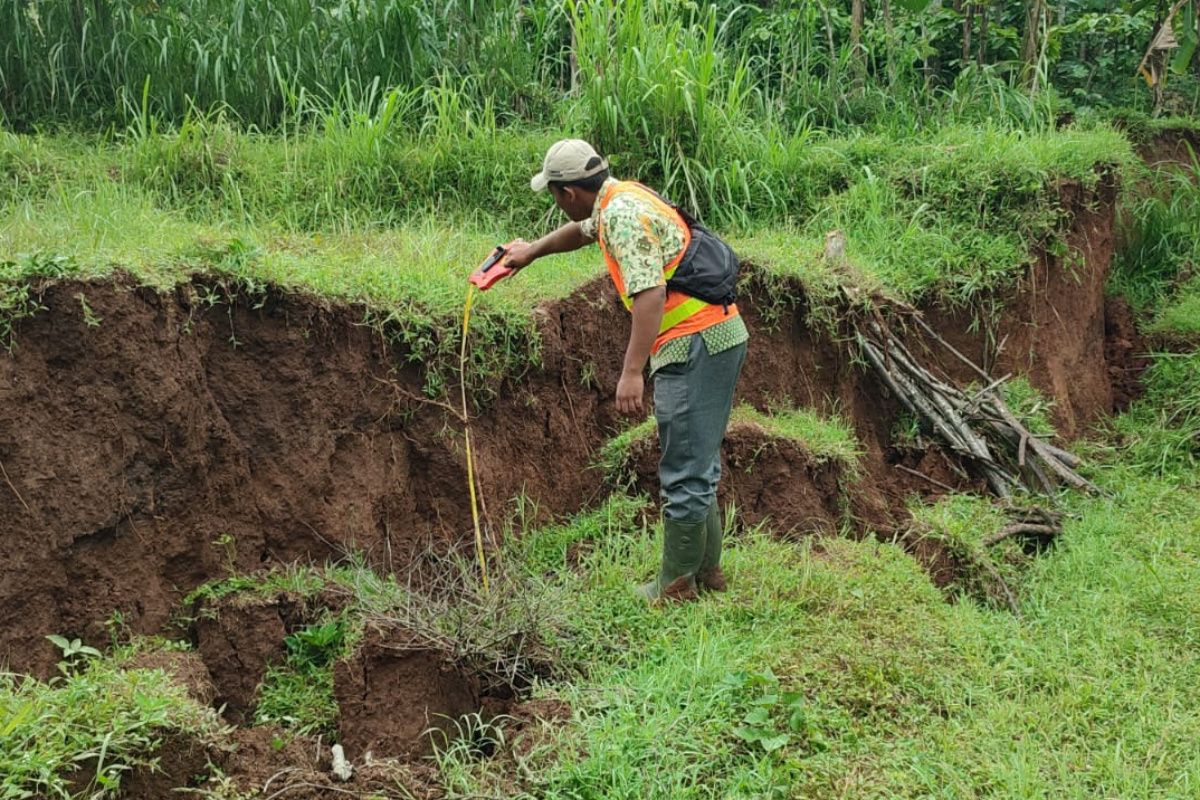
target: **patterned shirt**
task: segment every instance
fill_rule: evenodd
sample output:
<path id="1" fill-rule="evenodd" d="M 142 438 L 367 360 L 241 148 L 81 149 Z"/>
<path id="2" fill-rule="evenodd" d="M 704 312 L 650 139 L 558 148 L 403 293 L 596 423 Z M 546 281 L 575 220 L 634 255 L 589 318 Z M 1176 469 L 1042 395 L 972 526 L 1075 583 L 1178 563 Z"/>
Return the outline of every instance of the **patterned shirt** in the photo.
<path id="1" fill-rule="evenodd" d="M 631 297 L 643 291 L 665 285 L 664 267 L 684 249 L 684 237 L 675 220 L 665 215 L 656 207 L 635 194 L 624 192 L 617 195 L 602 210 L 600 200 L 616 180 L 610 177 L 600 188 L 591 216 L 579 223 L 583 235 L 592 242 L 597 241 L 601 230 L 600 219 L 603 214 L 603 232 L 605 248 L 620 267 L 627 294 Z M 750 335 L 741 316 L 737 315 L 699 332 L 710 354 L 715 354 L 747 341 Z M 651 374 L 665 365 L 686 362 L 692 336 L 683 336 L 664 343 L 650 358 Z"/>

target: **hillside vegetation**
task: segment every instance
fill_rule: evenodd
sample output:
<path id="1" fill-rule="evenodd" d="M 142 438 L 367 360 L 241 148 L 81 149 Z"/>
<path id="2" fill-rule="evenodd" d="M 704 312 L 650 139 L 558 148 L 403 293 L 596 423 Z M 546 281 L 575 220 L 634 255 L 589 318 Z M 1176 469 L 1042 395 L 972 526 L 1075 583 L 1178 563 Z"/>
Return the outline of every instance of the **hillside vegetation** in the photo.
<path id="1" fill-rule="evenodd" d="M 341 736 L 334 675 L 376 625 L 403 626 L 512 693 L 505 713 L 432 720 L 431 756 L 410 762 L 378 796 L 477 798 L 1200 798 L 1200 526 L 1200 163 L 1194 150 L 1200 128 L 1200 6 L 1184 2 L 1169 23 L 1179 46 L 1154 56 L 1151 86 L 1137 69 L 1172 4 L 1136 0 L 715 2 L 668 0 L 281 0 L 277 2 L 0 0 L 0 359 L 17 359 L 48 284 L 83 277 L 166 291 L 198 276 L 201 307 L 295 292 L 351 304 L 420 375 L 431 409 L 459 384 L 518 385 L 542 359 L 535 313 L 603 274 L 596 252 L 553 257 L 479 298 L 466 374 L 458 371 L 466 274 L 498 243 L 548 232 L 563 217 L 527 184 L 550 144 L 565 135 L 589 138 L 609 157 L 616 174 L 652 183 L 728 236 L 749 266 L 765 326 L 778 321 L 769 303 L 804 303 L 815 336 L 841 336 L 820 312 L 840 309 L 847 288 L 931 309 L 996 315 L 1040 258 L 1074 275 L 1088 269 L 1066 240 L 1080 213 L 1112 209 L 1116 220 L 1107 294 L 1135 317 L 1138 397 L 1073 443 L 1103 494 L 1054 496 L 1065 522 L 1052 547 L 992 544 L 1007 509 L 973 492 L 904 498 L 912 526 L 797 539 L 768 522 L 750 529 L 727 507 L 729 592 L 694 604 L 648 609 L 629 589 L 653 571 L 661 532 L 643 513 L 650 499 L 601 486 L 578 514 L 547 524 L 527 496 L 505 498 L 503 537 L 489 553 L 493 592 L 456 553 L 426 553 L 390 575 L 359 551 L 327 564 L 273 564 L 243 575 L 232 565 L 203 584 L 182 587 L 174 640 L 132 636 L 120 609 L 96 606 L 111 640 L 85 643 L 50 629 L 63 660 L 52 679 L 0 673 L 0 798 L 118 798 L 187 741 L 203 756 L 182 781 L 211 800 L 309 796 L 273 780 L 301 774 L 288 763 L 251 785 L 224 771 L 238 733 L 267 732 L 263 760 L 320 750 Z M 280 642 L 237 732 L 153 660 L 192 652 L 196 619 L 228 599 L 283 597 L 320 609 Z M 804 408 L 784 397 L 737 409 L 734 423 L 792 443 L 855 476 L 866 451 L 850 409 Z M 653 433 L 650 421 L 610 431 L 591 461 L 619 487 L 630 448 Z M 1020 377 L 1004 388 L 1046 438 L 1050 403 Z M 923 541 L 958 560 L 954 580 L 940 588 L 912 554 Z M 906 447 L 930 438 L 913 417 L 877 421 Z M 846 235 L 846 264 L 835 268 L 820 255 L 830 230 Z M 80 291 L 76 309 L 88 329 L 107 324 Z M 9 504 L 25 478 L 2 471 L 0 495 Z M 523 716 L 526 701 L 559 710 L 547 720 Z M 448 414 L 440 437 L 457 437 L 460 423 Z M 214 551 L 237 551 L 233 537 L 217 536 Z M 11 409 L 40 399 L 4 396 Z"/>

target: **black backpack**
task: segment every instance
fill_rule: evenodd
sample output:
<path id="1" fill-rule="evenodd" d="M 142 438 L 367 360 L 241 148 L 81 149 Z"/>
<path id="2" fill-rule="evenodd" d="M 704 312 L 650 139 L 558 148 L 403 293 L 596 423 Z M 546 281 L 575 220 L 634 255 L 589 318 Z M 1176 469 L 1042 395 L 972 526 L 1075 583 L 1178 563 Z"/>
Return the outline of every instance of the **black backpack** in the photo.
<path id="1" fill-rule="evenodd" d="M 681 207 L 672 206 L 691 230 L 691 240 L 673 275 L 667 282 L 668 287 L 710 303 L 724 306 L 726 310 L 735 302 L 740 261 L 732 247 Z"/>
<path id="2" fill-rule="evenodd" d="M 667 287 L 712 304 L 721 305 L 727 308 L 735 302 L 740 261 L 733 249 L 715 233 L 701 223 L 686 210 L 650 190 L 679 215 L 691 231 L 691 240 L 673 275 L 667 282 Z"/>

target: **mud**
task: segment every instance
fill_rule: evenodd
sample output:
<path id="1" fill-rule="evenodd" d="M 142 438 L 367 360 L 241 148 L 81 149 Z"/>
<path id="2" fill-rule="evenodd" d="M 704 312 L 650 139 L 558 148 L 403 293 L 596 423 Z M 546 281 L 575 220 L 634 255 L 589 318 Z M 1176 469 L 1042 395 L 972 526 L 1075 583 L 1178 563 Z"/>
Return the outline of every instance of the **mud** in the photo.
<path id="1" fill-rule="evenodd" d="M 364 322 L 365 309 L 272 290 L 260 297 L 229 297 L 222 286 L 200 279 L 163 294 L 117 281 L 60 283 L 44 291 L 42 312 L 17 324 L 15 354 L 0 356 L 0 460 L 8 479 L 0 483 L 0 661 L 17 671 L 49 675 L 56 660 L 47 632 L 104 642 L 103 619 L 118 610 L 135 633 L 161 631 L 184 593 L 214 576 L 295 560 L 322 560 L 360 549 L 381 569 L 401 569 L 430 550 L 441 551 L 469 541 L 470 525 L 458 424 L 443 409 L 418 402 L 424 377 L 400 345 L 389 344 Z M 537 309 L 543 367 L 497 387 L 499 398 L 473 421 L 477 463 L 491 531 L 499 530 L 510 498 L 524 492 L 544 519 L 592 505 L 606 492 L 600 473 L 587 467 L 600 444 L 624 425 L 611 400 L 627 328 L 624 310 L 602 277 L 566 299 Z M 1074 185 L 1060 187 L 1064 205 L 1073 212 L 1071 263 L 1039 253 L 1016 290 L 991 300 L 1004 306 L 993 328 L 977 330 L 975 309 L 926 309 L 928 319 L 949 341 L 997 373 L 1021 372 L 1053 399 L 1060 432 L 1075 436 L 1118 405 L 1109 359 L 1122 348 L 1106 348 L 1103 286 L 1112 252 L 1113 185 L 1105 178 L 1093 195 Z M 769 327 L 760 312 L 776 291 L 751 275 L 742 307 L 755 334 L 738 397 L 762 409 L 781 398 L 842 413 L 852 420 L 866 451 L 862 465 L 878 493 L 848 493 L 867 523 L 885 524 L 889 507 L 929 484 L 897 469 L 889 434 L 900 407 L 827 330 L 811 323 L 800 287 L 786 288 L 796 301 Z M 847 482 L 789 451 L 763 480 L 741 476 L 756 444 L 733 437 L 728 489 L 754 514 L 821 530 L 839 517 Z M 216 627 L 203 636 L 255 665 L 205 658 L 219 687 L 228 671 L 252 675 L 271 654 L 254 650 L 287 623 L 263 612 L 264 637 Z M 231 710 L 245 709 L 250 676 L 244 686 L 223 696 Z M 957 379 L 969 378 L 961 366 L 934 353 Z"/>
<path id="2" fill-rule="evenodd" d="M 439 648 L 414 642 L 410 632 L 392 627 L 370 627 L 354 654 L 334 665 L 334 688 L 339 710 L 338 728 L 348 757 L 358 761 L 370 753 L 377 757 L 419 756 L 429 754 L 435 745 L 443 745 L 459 736 L 455 724 L 462 716 L 480 711 L 481 703 L 479 682 L 457 665 Z"/>

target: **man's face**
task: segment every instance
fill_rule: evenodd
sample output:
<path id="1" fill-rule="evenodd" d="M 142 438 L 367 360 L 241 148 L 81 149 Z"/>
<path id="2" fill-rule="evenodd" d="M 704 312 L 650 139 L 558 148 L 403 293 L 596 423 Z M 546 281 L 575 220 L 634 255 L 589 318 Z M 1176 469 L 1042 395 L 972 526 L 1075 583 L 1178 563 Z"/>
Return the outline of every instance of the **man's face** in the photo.
<path id="1" fill-rule="evenodd" d="M 556 204 L 572 221 L 579 222 L 590 217 L 594 206 L 595 193 L 588 193 L 575 186 L 558 187 L 551 185 L 550 191 L 554 198 Z"/>

